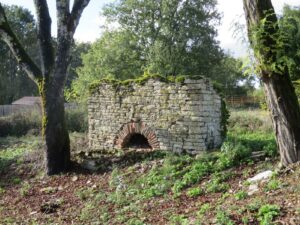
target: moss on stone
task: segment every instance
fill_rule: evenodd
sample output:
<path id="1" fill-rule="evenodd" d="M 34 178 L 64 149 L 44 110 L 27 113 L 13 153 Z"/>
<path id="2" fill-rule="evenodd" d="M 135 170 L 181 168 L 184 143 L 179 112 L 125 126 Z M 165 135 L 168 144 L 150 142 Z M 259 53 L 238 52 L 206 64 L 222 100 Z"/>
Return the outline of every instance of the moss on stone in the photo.
<path id="1" fill-rule="evenodd" d="M 164 77 L 160 75 L 156 74 L 151 74 L 145 73 L 144 75 L 135 79 L 119 80 L 115 79 L 111 79 L 105 78 L 94 82 L 90 85 L 89 89 L 90 93 L 94 93 L 94 92 L 100 85 L 105 84 L 109 84 L 116 88 L 116 87 L 121 86 L 128 86 L 134 84 L 144 85 L 147 81 L 151 79 L 160 81 L 166 83 L 179 83 L 183 84 L 186 79 L 196 80 L 203 79 L 203 77 L 198 75 L 191 76 L 189 75 L 183 76 L 185 75 L 176 76 L 172 76 Z"/>

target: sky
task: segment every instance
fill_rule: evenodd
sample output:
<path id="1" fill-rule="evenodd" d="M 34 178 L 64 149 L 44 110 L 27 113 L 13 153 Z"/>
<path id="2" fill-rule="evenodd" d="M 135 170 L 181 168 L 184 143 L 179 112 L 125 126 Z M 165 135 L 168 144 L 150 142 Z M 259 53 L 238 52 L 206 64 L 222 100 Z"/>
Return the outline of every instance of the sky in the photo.
<path id="1" fill-rule="evenodd" d="M 234 30 L 233 25 L 234 22 L 237 22 L 241 24 L 245 24 L 245 21 L 243 11 L 242 0 L 218 0 L 217 10 L 223 15 L 222 19 L 221 24 L 218 28 L 218 36 L 217 38 L 220 42 L 221 47 L 227 52 L 236 57 L 243 57 L 246 53 L 246 49 L 240 38 L 235 38 L 233 34 Z M 101 34 L 100 27 L 103 23 L 103 18 L 101 18 L 99 13 L 104 5 L 112 2 L 115 0 L 91 0 L 89 4 L 83 13 L 78 27 L 74 36 L 76 40 L 87 42 L 87 41 L 91 42 L 99 38 Z M 6 4 L 11 5 L 13 4 L 21 6 L 28 9 L 35 15 L 35 11 L 33 3 L 33 0 L 0 0 L 0 2 Z M 280 14 L 285 3 L 292 6 L 296 6 L 300 7 L 300 0 L 272 0 L 276 13 Z M 48 0 L 48 4 L 53 23 L 52 31 L 55 36 L 56 31 L 55 24 L 56 24 L 55 15 L 55 0 Z"/>

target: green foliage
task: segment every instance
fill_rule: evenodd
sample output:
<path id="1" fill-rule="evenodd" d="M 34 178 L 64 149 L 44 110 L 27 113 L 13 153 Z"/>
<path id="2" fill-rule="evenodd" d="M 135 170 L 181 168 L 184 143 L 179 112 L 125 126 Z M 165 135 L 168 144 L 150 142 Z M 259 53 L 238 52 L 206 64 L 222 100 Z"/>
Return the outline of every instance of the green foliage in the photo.
<path id="1" fill-rule="evenodd" d="M 259 220 L 261 225 L 270 225 L 274 224 L 272 222 L 280 213 L 280 207 L 278 205 L 274 205 L 266 204 L 261 206 L 258 212 L 258 220 Z"/>
<path id="2" fill-rule="evenodd" d="M 218 210 L 216 216 L 217 225 L 234 225 L 234 223 L 230 218 L 227 212 L 223 210 Z"/>
<path id="3" fill-rule="evenodd" d="M 91 188 L 87 188 L 89 187 L 85 188 L 84 188 L 77 190 L 75 194 L 83 201 L 87 201 L 86 200 L 95 196 L 95 190 Z"/>
<path id="4" fill-rule="evenodd" d="M 274 157 L 278 155 L 277 146 L 274 135 L 271 121 L 267 111 L 263 111 L 253 110 L 244 110 L 237 112 L 231 112 L 231 116 L 229 120 L 229 128 L 230 132 L 228 132 L 227 139 L 228 143 L 239 143 L 244 146 L 250 150 L 250 152 L 255 151 L 263 151 L 267 154 L 265 156 Z"/>
<path id="5" fill-rule="evenodd" d="M 241 62 L 228 55 L 224 55 L 215 39 L 216 35 L 216 31 L 213 25 L 219 22 L 220 17 L 215 8 L 217 4 L 215 0 L 196 1 L 172 0 L 163 0 L 159 2 L 150 0 L 121 0 L 106 6 L 102 11 L 102 15 L 106 18 L 107 26 L 102 35 L 91 47 L 87 53 L 82 55 L 83 62 L 83 66 L 77 69 L 78 75 L 78 79 L 72 82 L 72 87 L 68 92 L 68 96 L 74 99 L 84 101 L 87 96 L 86 90 L 89 85 L 100 79 L 106 79 L 125 80 L 140 77 L 143 72 L 160 75 L 164 77 L 171 76 L 176 76 L 183 74 L 188 76 L 192 75 L 203 74 L 219 84 L 225 90 L 226 95 L 235 92 L 246 91 L 239 86 L 240 81 L 248 80 L 243 76 L 240 67 Z M 117 29 L 109 29 L 109 26 L 116 22 L 120 25 Z"/>
<path id="6" fill-rule="evenodd" d="M 81 68 L 83 65 L 83 60 L 82 56 L 87 53 L 90 49 L 91 48 L 91 44 L 90 43 L 78 42 L 75 41 L 72 46 L 71 49 L 71 59 L 69 69 L 67 73 L 67 78 L 65 86 L 65 96 L 67 101 L 68 101 L 72 100 L 72 96 L 70 90 L 72 81 L 76 80 L 78 77 L 77 69 L 78 71 L 80 66 Z"/>
<path id="7" fill-rule="evenodd" d="M 9 104 L 20 97 L 37 95 L 38 91 L 36 86 L 33 81 L 28 78 L 24 71 L 19 69 L 16 65 L 16 61 L 14 57 L 5 43 L 0 41 L 0 53 L 1 57 L 0 64 L 0 105 Z M 39 60 L 39 53 L 37 48 L 37 44 L 35 22 L 34 18 L 30 11 L 24 8 L 17 6 L 8 6 L 4 5 L 5 12 L 10 25 L 15 32 L 18 38 L 26 47 L 27 52 L 38 62 Z"/>
<path id="8" fill-rule="evenodd" d="M 170 221 L 172 222 L 172 224 L 189 225 L 189 221 L 188 218 L 187 218 L 183 215 L 173 215 L 170 217 Z"/>
<path id="9" fill-rule="evenodd" d="M 36 148 L 39 144 L 40 142 L 33 136 L 26 136 L 21 138 L 13 137 L 0 137 L 0 173 L 8 169 L 6 168 L 13 163 L 18 161 L 24 154 L 29 152 Z M 12 183 L 18 183 L 19 179 L 15 177 L 12 177 L 12 179 L 17 179 Z"/>
<path id="10" fill-rule="evenodd" d="M 299 55 L 300 43 L 300 33 L 299 29 L 300 25 L 300 10 L 296 8 L 292 10 L 289 6 L 285 6 L 283 15 L 278 21 L 274 12 L 273 11 L 265 12 L 266 14 L 265 18 L 256 26 L 251 28 L 252 30 L 250 37 L 255 55 L 259 62 L 257 69 L 257 74 L 263 74 L 260 72 L 265 71 L 274 72 L 278 74 L 283 74 L 287 72 L 287 70 L 293 81 L 299 79 L 299 67 L 300 59 Z"/>
<path id="11" fill-rule="evenodd" d="M 196 197 L 203 194 L 203 190 L 201 188 L 197 187 L 193 188 L 190 188 L 186 193 L 188 197 Z"/>
<path id="12" fill-rule="evenodd" d="M 243 191 L 238 191 L 240 192 L 237 192 L 234 196 L 236 200 L 242 200 L 246 198 L 247 198 L 248 195 L 247 192 Z"/>
<path id="13" fill-rule="evenodd" d="M 39 111 L 33 110 L 35 111 L 31 111 L 20 113 L 16 113 L 6 117 L 1 117 L 0 120 L 0 136 L 21 136 L 26 134 L 30 131 L 35 131 L 33 132 L 38 133 L 41 128 L 41 116 Z"/>
<path id="14" fill-rule="evenodd" d="M 206 188 L 205 188 L 207 193 L 214 193 L 221 192 L 225 192 L 229 189 L 229 185 L 225 182 L 224 181 L 222 178 L 218 177 L 214 176 L 206 186 Z"/>
<path id="15" fill-rule="evenodd" d="M 20 191 L 21 196 L 24 197 L 28 195 L 31 188 L 31 185 L 27 182 L 23 182 L 19 191 Z"/>
<path id="16" fill-rule="evenodd" d="M 227 134 L 227 130 L 228 130 L 227 128 L 229 121 L 230 114 L 229 113 L 228 109 L 227 109 L 225 101 L 222 98 L 221 101 L 221 134 L 222 138 L 225 138 Z"/>
<path id="17" fill-rule="evenodd" d="M 277 190 L 281 188 L 282 187 L 282 183 L 278 180 L 276 178 L 272 178 L 267 184 L 264 188 L 264 189 L 266 192 L 271 191 Z"/>
<path id="18" fill-rule="evenodd" d="M 267 105 L 265 95 L 262 87 L 258 88 L 260 89 L 255 89 L 251 94 L 256 100 L 257 98 L 260 108 L 260 109 L 265 110 L 267 110 Z"/>
<path id="19" fill-rule="evenodd" d="M 211 208 L 211 205 L 208 203 L 206 203 L 202 205 L 201 206 L 198 212 L 197 213 L 198 216 L 201 217 L 207 213 Z"/>
<path id="20" fill-rule="evenodd" d="M 66 117 L 67 129 L 72 132 L 87 132 L 88 128 L 88 121 L 87 114 L 88 116 L 87 107 L 84 105 L 77 105 L 75 108 L 66 110 Z"/>
<path id="21" fill-rule="evenodd" d="M 237 59 L 225 54 L 222 59 L 220 63 L 213 66 L 213 71 L 210 77 L 221 89 L 224 96 L 245 95 L 249 92 L 253 91 L 255 77 L 253 75 L 245 76 L 245 72 L 243 66 L 242 68 L 243 63 L 243 59 Z"/>
<path id="22" fill-rule="evenodd" d="M 178 77 L 170 76 L 164 77 L 160 75 L 156 74 L 150 74 L 146 72 L 141 76 L 139 77 L 134 79 L 120 80 L 108 78 L 97 80 L 90 84 L 89 88 L 90 92 L 91 93 L 92 93 L 97 90 L 98 86 L 102 84 L 110 84 L 114 87 L 116 88 L 120 86 L 128 86 L 133 84 L 137 84 L 142 85 L 144 84 L 150 79 L 158 80 L 162 82 L 169 83 L 178 83 L 182 84 L 183 83 L 185 79 L 202 79 L 203 77 L 198 75 L 192 76 L 176 76 Z"/>
<path id="23" fill-rule="evenodd" d="M 251 154 L 251 149 L 250 149 L 241 143 L 237 142 L 225 141 L 222 146 L 221 148 L 221 152 L 218 159 L 216 163 L 216 169 L 221 171 L 230 167 L 238 165 L 240 163 L 247 161 L 249 157 Z"/>
<path id="24" fill-rule="evenodd" d="M 157 73 L 164 76 L 168 75 L 189 74 L 209 74 L 211 63 L 218 63 L 221 58 L 221 52 L 215 39 L 216 35 L 216 31 L 213 25 L 218 24 L 220 17 L 215 8 L 216 4 L 214 0 L 199 1 L 167 0 L 157 1 L 145 0 L 141 1 L 137 0 L 121 0 L 105 7 L 102 13 L 108 20 L 108 25 L 114 22 L 118 22 L 123 29 L 134 34 L 137 39 L 137 45 L 140 50 L 142 58 L 146 63 L 145 68 L 149 69 L 151 73 Z M 201 56 L 206 55 L 206 57 Z"/>
<path id="25" fill-rule="evenodd" d="M 278 23 L 279 25 L 282 43 L 284 50 L 284 55 L 283 62 L 287 65 L 291 79 L 296 80 L 300 78 L 300 66 L 299 68 L 300 62 L 300 8 L 292 8 L 286 4 L 283 9 L 283 14 L 280 18 Z"/>
<path id="26" fill-rule="evenodd" d="M 5 189 L 0 186 L 0 196 L 5 193 Z"/>
<path id="27" fill-rule="evenodd" d="M 38 135 L 40 134 L 42 119 L 41 112 L 38 110 L 30 110 L 20 113 L 15 113 L 5 117 L 0 117 L 0 137 L 11 136 L 22 136 L 27 134 L 31 134 Z M 87 110 L 85 106 L 81 105 L 78 105 L 74 108 L 66 110 L 66 117 L 67 127 L 69 131 L 76 132 L 86 132 L 88 127 L 87 118 Z"/>
<path id="28" fill-rule="evenodd" d="M 143 74 L 143 60 L 140 59 L 141 57 L 137 44 L 137 39 L 133 34 L 125 31 L 106 31 L 96 42 L 92 44 L 90 50 L 86 53 L 82 55 L 82 66 L 77 69 L 78 78 L 72 82 L 72 86 L 68 93 L 69 99 L 74 99 L 82 101 L 86 101 L 88 94 L 87 90 L 90 85 L 96 81 L 107 78 L 109 79 L 122 80 L 134 78 L 142 74 Z"/>

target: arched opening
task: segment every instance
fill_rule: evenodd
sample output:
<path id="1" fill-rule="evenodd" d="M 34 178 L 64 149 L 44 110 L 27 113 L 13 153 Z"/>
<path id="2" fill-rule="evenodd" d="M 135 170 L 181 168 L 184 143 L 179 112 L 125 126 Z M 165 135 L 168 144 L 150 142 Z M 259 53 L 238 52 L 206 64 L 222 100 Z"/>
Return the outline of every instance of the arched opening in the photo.
<path id="1" fill-rule="evenodd" d="M 148 149 L 152 148 L 147 139 L 144 135 L 137 133 L 135 133 L 131 135 L 130 136 L 126 142 L 125 142 L 123 147 L 126 148 L 131 148 Z"/>
<path id="2" fill-rule="evenodd" d="M 142 122 L 131 122 L 124 124 L 119 131 L 115 139 L 114 143 L 116 148 L 133 148 L 152 149 L 159 149 L 160 145 L 153 130 L 149 127 L 148 127 Z"/>

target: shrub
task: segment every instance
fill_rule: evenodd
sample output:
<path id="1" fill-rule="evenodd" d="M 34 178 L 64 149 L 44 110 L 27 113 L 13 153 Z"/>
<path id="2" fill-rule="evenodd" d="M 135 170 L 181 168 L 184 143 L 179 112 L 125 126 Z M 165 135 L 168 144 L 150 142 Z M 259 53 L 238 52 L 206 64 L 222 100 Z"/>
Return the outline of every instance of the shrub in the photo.
<path id="1" fill-rule="evenodd" d="M 274 218 L 278 216 L 280 212 L 280 207 L 277 205 L 273 205 L 267 204 L 262 206 L 261 206 L 258 212 L 258 220 L 259 220 L 261 225 L 271 225 Z"/>
<path id="2" fill-rule="evenodd" d="M 244 162 L 248 160 L 251 154 L 251 151 L 252 150 L 240 143 L 236 143 L 228 141 L 227 141 L 225 142 L 224 142 L 221 148 L 221 152 L 217 161 L 215 166 L 216 170 L 221 171 L 230 167 L 235 166 L 242 162 Z"/>
<path id="3" fill-rule="evenodd" d="M 277 146 L 275 141 L 271 141 L 273 142 L 270 142 L 266 145 L 263 147 L 263 151 L 265 152 L 267 156 L 272 157 L 274 157 L 278 155 L 278 153 Z"/>
<path id="4" fill-rule="evenodd" d="M 0 117 L 0 137 L 13 136 L 17 136 L 17 137 L 25 135 L 29 133 L 36 135 L 40 134 L 42 117 L 40 110 L 25 110 L 27 111 L 15 113 L 5 117 Z M 86 132 L 88 128 L 87 117 L 87 109 L 83 106 L 78 106 L 77 108 L 71 109 L 66 109 L 66 121 L 68 130 L 72 132 Z"/>
<path id="5" fill-rule="evenodd" d="M 278 180 L 273 178 L 273 179 L 268 182 L 264 189 L 266 191 L 272 191 L 280 189 L 282 187 L 282 183 Z"/>
<path id="6" fill-rule="evenodd" d="M 192 188 L 188 190 L 186 194 L 187 194 L 188 197 L 195 197 L 203 194 L 203 190 L 201 188 L 197 187 L 193 188 Z"/>
<path id="7" fill-rule="evenodd" d="M 218 225 L 234 225 L 234 223 L 230 218 L 227 212 L 226 212 L 222 210 L 218 210 L 216 216 L 216 221 Z"/>
<path id="8" fill-rule="evenodd" d="M 67 109 L 66 112 L 66 121 L 68 130 L 72 132 L 85 132 L 88 130 L 87 107 L 82 105 L 79 105 L 78 107 L 71 109 Z"/>
<path id="9" fill-rule="evenodd" d="M 237 192 L 234 196 L 236 200 L 242 200 L 246 198 L 247 198 L 248 195 L 247 192 L 243 191 L 238 191 L 240 192 Z"/>
<path id="10" fill-rule="evenodd" d="M 1 117 L 0 120 L 0 135 L 1 137 L 10 136 L 21 136 L 26 134 L 31 131 L 34 131 L 33 134 L 39 133 L 41 129 L 41 115 L 39 111 L 38 110 L 35 110 L 31 111 L 27 111 L 20 113 L 15 113 L 5 117 Z"/>

